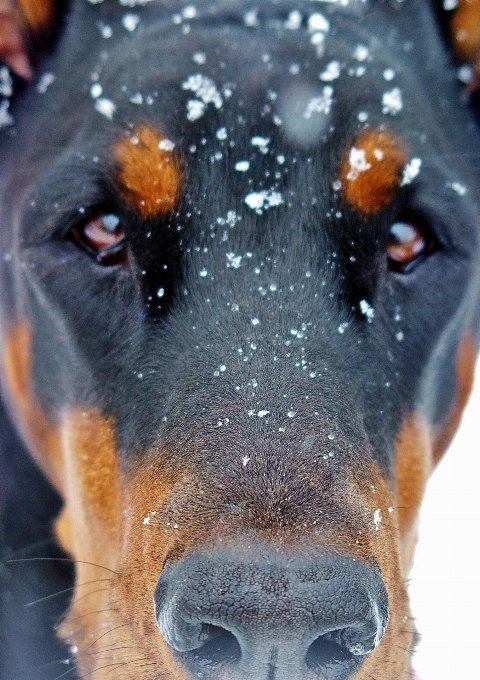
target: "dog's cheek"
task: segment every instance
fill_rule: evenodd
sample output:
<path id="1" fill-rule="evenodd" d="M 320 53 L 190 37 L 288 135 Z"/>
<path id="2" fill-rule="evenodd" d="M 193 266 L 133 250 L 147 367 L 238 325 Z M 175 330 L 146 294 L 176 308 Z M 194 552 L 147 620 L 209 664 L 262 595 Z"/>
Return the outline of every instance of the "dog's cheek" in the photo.
<path id="1" fill-rule="evenodd" d="M 477 353 L 477 347 L 472 333 L 467 333 L 462 340 L 459 346 L 456 358 L 456 391 L 454 399 L 448 415 L 444 422 L 435 430 L 432 454 L 433 463 L 434 467 L 440 460 L 450 443 L 459 425 L 463 411 L 465 407 L 472 389 L 474 380 L 474 375 Z"/>
<path id="2" fill-rule="evenodd" d="M 417 538 L 417 515 L 424 493 L 427 481 L 432 468 L 432 445 L 430 429 L 427 423 L 417 414 L 412 413 L 403 422 L 397 436 L 395 450 L 396 507 L 398 510 L 401 560 L 403 575 L 406 576 L 412 560 Z"/>
<path id="3" fill-rule="evenodd" d="M 99 562 L 113 570 L 117 567 L 121 530 L 122 512 L 119 462 L 112 419 L 103 416 L 97 409 L 79 409 L 66 414 L 59 428 L 59 436 L 61 440 L 63 461 L 65 506 L 57 524 L 57 532 L 61 543 L 77 559 L 86 559 Z"/>
<path id="4" fill-rule="evenodd" d="M 413 559 L 417 536 L 417 520 L 419 511 L 429 477 L 448 447 L 458 427 L 473 384 L 476 355 L 476 344 L 472 335 L 467 332 L 459 346 L 456 358 L 455 373 L 456 392 L 449 410 L 442 422 L 434 426 L 418 412 L 409 414 L 404 420 L 397 435 L 395 449 L 396 506 L 398 510 L 401 542 L 401 559 L 405 576 Z"/>
<path id="5" fill-rule="evenodd" d="M 28 324 L 24 319 L 15 323 L 4 338 L 3 361 L 5 379 L 7 392 L 6 397 L 16 422 L 23 438 L 37 463 L 57 490 L 63 495 L 64 488 L 63 475 L 63 466 L 60 439 L 56 430 L 38 404 L 33 393 L 31 378 L 31 332 Z"/>
<path id="6" fill-rule="evenodd" d="M 352 471 L 353 487 L 371 490 L 374 494 L 367 494 L 367 505 L 375 526 L 369 535 L 371 549 L 379 565 L 388 595 L 390 618 L 385 634 L 376 650 L 365 662 L 355 680 L 367 680 L 374 678 L 381 680 L 393 677 L 408 677 L 411 673 L 409 655 L 405 654 L 405 650 L 410 650 L 415 646 L 416 634 L 412 622 L 408 596 L 405 584 L 405 575 L 402 562 L 401 531 L 402 516 L 392 488 L 392 482 L 377 465 L 373 464 L 362 471 Z M 377 515 L 379 508 L 382 515 Z"/>

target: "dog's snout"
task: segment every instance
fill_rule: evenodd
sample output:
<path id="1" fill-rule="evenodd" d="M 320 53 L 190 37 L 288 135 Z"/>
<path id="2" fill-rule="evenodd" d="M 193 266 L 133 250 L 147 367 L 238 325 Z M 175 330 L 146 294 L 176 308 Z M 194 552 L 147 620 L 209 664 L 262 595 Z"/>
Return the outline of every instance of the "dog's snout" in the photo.
<path id="1" fill-rule="evenodd" d="M 233 551 L 191 557 L 175 565 L 166 566 L 158 582 L 154 598 L 156 619 L 161 632 L 177 660 L 191 676 L 215 680 L 345 680 L 355 674 L 368 654 L 372 652 L 384 634 L 388 618 L 388 606 L 386 590 L 378 570 L 367 564 L 349 558 L 329 555 L 315 558 L 262 557 Z"/>

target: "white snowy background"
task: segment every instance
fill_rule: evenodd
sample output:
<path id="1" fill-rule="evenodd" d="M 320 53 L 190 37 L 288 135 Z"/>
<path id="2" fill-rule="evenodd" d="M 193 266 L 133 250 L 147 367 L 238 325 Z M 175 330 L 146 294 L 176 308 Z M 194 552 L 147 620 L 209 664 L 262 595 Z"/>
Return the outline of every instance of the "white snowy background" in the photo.
<path id="1" fill-rule="evenodd" d="M 413 661 L 420 680 L 475 680 L 480 678 L 480 434 L 480 365 L 478 365 L 476 384 L 457 436 L 430 481 L 421 514 L 420 537 L 410 583 L 410 592 L 413 614 L 417 619 L 417 628 L 423 637 Z"/>

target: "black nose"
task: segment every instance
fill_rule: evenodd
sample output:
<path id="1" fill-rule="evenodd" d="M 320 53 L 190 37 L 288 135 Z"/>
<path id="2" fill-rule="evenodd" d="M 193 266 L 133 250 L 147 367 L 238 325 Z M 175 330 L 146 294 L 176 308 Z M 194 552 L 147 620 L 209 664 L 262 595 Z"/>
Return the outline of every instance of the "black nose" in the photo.
<path id="1" fill-rule="evenodd" d="M 355 674 L 368 654 L 372 652 L 383 636 L 388 619 L 388 602 L 386 590 L 378 570 L 368 564 L 345 557 L 329 555 L 311 559 L 297 557 L 292 559 L 276 554 L 225 552 L 193 556 L 173 566 L 167 565 L 158 582 L 154 598 L 156 619 L 161 632 L 177 660 L 192 677 L 207 680 L 345 680 Z"/>

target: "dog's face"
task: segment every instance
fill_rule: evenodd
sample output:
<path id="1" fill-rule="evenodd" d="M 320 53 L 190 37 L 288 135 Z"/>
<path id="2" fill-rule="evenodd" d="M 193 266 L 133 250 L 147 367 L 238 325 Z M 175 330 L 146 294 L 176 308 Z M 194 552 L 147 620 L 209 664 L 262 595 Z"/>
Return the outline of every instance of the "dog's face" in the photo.
<path id="1" fill-rule="evenodd" d="M 75 647 L 80 677 L 242 680 L 396 679 L 408 674 L 414 635 L 404 584 L 415 541 L 415 518 L 428 474 L 450 440 L 468 390 L 477 342 L 479 283 L 478 172 L 468 152 L 479 140 L 458 92 L 429 11 L 420 3 L 323 6 L 265 3 L 256 11 L 237 2 L 166 10 L 155 3 L 129 10 L 117 3 L 77 3 L 51 59 L 46 76 L 11 107 L 15 125 L 3 132 L 7 163 L 2 162 L 2 320 L 6 397 L 31 451 L 66 503 L 57 524 L 58 540 L 77 561 L 77 588 L 60 634 Z"/>

